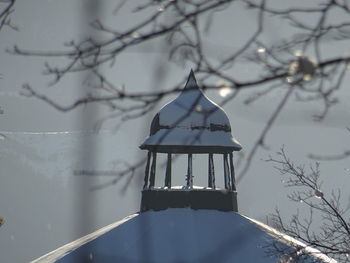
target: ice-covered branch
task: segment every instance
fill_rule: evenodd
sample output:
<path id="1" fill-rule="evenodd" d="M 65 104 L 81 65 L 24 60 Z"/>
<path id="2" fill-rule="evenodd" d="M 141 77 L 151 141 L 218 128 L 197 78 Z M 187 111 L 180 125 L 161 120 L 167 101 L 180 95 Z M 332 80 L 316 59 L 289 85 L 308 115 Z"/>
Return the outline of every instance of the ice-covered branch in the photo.
<path id="1" fill-rule="evenodd" d="M 340 198 L 340 192 L 331 192 L 331 194 L 327 194 L 322 191 L 322 185 L 319 164 L 312 166 L 307 170 L 302 166 L 296 166 L 287 156 L 283 148 L 278 154 L 279 158 L 270 158 L 268 161 L 273 163 L 282 176 L 285 177 L 286 186 L 295 189 L 289 197 L 291 200 L 309 208 L 310 213 L 308 218 L 301 217 L 299 213 L 295 214 L 290 221 L 286 223 L 282 218 L 281 213 L 277 210 L 272 217 L 272 224 L 283 232 L 291 236 L 304 242 L 309 246 L 316 248 L 322 252 L 342 262 L 347 262 L 350 249 L 350 231 L 349 212 L 341 205 Z M 317 215 L 322 219 L 321 227 L 317 226 L 318 231 L 315 230 L 315 221 L 314 219 Z"/>

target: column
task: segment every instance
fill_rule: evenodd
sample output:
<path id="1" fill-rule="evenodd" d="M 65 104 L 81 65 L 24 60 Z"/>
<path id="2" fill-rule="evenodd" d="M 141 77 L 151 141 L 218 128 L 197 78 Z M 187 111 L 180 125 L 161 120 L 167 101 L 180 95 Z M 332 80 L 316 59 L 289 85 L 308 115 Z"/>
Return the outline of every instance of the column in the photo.
<path id="1" fill-rule="evenodd" d="M 229 157 L 230 159 L 230 164 L 231 178 L 232 190 L 235 191 L 236 191 L 236 185 L 235 176 L 235 172 L 233 162 L 233 155 L 231 152 Z"/>
<path id="2" fill-rule="evenodd" d="M 156 158 L 157 154 L 156 152 L 152 152 L 152 160 L 150 176 L 150 183 L 149 187 L 152 188 L 153 188 L 155 184 L 155 180 L 156 166 Z"/>
<path id="3" fill-rule="evenodd" d="M 208 166 L 208 187 L 210 187 L 214 189 L 215 189 L 215 174 L 213 158 L 213 154 L 211 152 L 209 155 L 208 164 L 209 168 Z"/>
<path id="4" fill-rule="evenodd" d="M 193 186 L 193 182 L 192 165 L 192 154 L 188 154 L 188 168 L 186 182 L 187 180 L 187 186 L 188 188 L 192 188 Z"/>
<path id="5" fill-rule="evenodd" d="M 151 156 L 151 152 L 149 151 L 148 150 L 147 159 L 145 173 L 144 184 L 143 189 L 146 189 L 148 187 L 149 173 L 149 169 Z"/>
<path id="6" fill-rule="evenodd" d="M 224 170 L 224 175 L 225 189 L 231 189 L 230 179 L 229 170 L 228 161 L 228 157 L 227 155 L 229 154 L 224 153 L 226 154 L 223 154 Z"/>
<path id="7" fill-rule="evenodd" d="M 168 153 L 167 160 L 166 172 L 165 179 L 165 186 L 171 188 L 171 166 L 172 164 L 171 153 Z"/>

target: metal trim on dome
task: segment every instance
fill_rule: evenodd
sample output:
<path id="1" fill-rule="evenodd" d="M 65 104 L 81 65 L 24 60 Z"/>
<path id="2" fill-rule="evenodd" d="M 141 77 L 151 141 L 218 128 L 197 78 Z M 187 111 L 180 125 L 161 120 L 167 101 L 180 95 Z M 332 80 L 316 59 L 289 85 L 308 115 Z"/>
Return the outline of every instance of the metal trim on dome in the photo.
<path id="1" fill-rule="evenodd" d="M 182 146 L 174 145 L 150 145 L 146 146 L 140 145 L 140 149 L 144 150 L 144 149 L 148 150 L 152 152 L 165 153 L 184 154 L 188 153 L 199 154 L 205 154 L 212 153 L 217 154 L 230 153 L 234 151 L 238 151 L 242 148 L 236 148 L 220 146 L 206 146 L 184 145 L 180 145 Z"/>

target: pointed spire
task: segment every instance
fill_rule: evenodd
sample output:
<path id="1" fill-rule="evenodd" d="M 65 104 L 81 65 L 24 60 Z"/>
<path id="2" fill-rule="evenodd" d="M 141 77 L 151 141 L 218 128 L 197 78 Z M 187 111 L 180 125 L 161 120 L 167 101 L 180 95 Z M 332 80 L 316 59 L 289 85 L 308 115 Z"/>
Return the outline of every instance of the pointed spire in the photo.
<path id="1" fill-rule="evenodd" d="M 190 73 L 189 78 L 194 78 L 192 79 L 196 80 L 195 77 L 193 69 L 191 67 L 191 69 Z"/>
<path id="2" fill-rule="evenodd" d="M 196 87 L 199 88 L 197 84 L 197 82 L 194 74 L 193 69 L 191 69 L 188 79 L 184 88 L 184 90 L 188 89 L 192 89 Z"/>

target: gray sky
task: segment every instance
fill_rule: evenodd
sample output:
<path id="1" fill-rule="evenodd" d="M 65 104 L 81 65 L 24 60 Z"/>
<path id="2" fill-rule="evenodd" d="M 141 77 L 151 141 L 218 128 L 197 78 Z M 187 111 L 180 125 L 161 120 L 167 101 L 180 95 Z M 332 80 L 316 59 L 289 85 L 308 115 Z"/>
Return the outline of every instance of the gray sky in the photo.
<path id="1" fill-rule="evenodd" d="M 81 95 L 81 88 L 84 77 L 71 75 L 54 86 L 48 87 L 50 79 L 42 75 L 45 59 L 14 56 L 4 52 L 15 44 L 23 48 L 37 50 L 50 50 L 61 49 L 64 43 L 72 39 L 79 39 L 87 32 L 86 19 L 83 15 L 86 1 L 54 1 L 46 0 L 20 1 L 16 3 L 12 20 L 19 28 L 19 32 L 7 29 L 0 33 L 1 71 L 0 105 L 4 112 L 0 117 L 0 132 L 5 135 L 0 141 L 1 182 L 0 187 L 0 216 L 5 218 L 6 222 L 0 229 L 0 258 L 2 262 L 26 262 L 96 229 L 138 211 L 142 178 L 136 176 L 126 191 L 122 191 L 126 181 L 98 190 L 92 190 L 94 186 L 107 182 L 112 178 L 86 178 L 74 176 L 72 171 L 89 167 L 104 170 L 118 169 L 118 160 L 131 161 L 146 155 L 137 148 L 147 135 L 152 115 L 128 122 L 115 133 L 113 121 L 107 122 L 99 133 L 92 132 L 97 120 L 109 113 L 104 107 L 81 107 L 70 113 L 61 113 L 42 102 L 19 95 L 23 83 L 30 83 L 34 88 L 51 96 L 64 104 L 69 104 Z M 287 218 L 299 206 L 289 203 L 286 197 L 288 189 L 284 188 L 281 178 L 271 164 L 261 161 L 276 152 L 283 144 L 289 156 L 297 163 L 309 164 L 313 162 L 305 157 L 310 153 L 338 153 L 350 148 L 349 133 L 346 129 L 349 125 L 348 91 L 342 91 L 341 101 L 322 123 L 313 122 L 311 118 L 318 106 L 310 104 L 290 103 L 269 135 L 267 141 L 270 151 L 260 150 L 249 171 L 238 186 L 239 212 L 261 221 L 278 206 Z M 186 78 L 192 65 L 187 63 L 182 67 L 169 63 L 162 52 L 166 48 L 159 40 L 138 49 L 133 49 L 120 56 L 113 67 L 104 69 L 107 77 L 116 85 L 125 85 L 128 90 L 166 89 Z M 252 93 L 244 93 L 224 107 L 231 122 L 233 134 L 244 147 L 243 154 L 248 153 L 274 107 L 270 102 L 278 97 L 278 93 L 249 106 L 244 105 L 243 100 Z M 225 24 L 225 18 L 232 17 L 245 27 L 215 25 L 207 42 L 207 52 L 211 52 L 214 57 L 224 57 L 226 49 L 237 48 L 252 28 L 253 17 L 236 7 L 228 10 L 217 20 Z M 338 162 L 324 162 L 321 166 L 326 191 L 336 188 L 342 189 L 344 201 L 348 203 L 350 176 L 348 160 Z M 100 16 L 108 23 L 126 26 L 134 22 L 135 16 L 125 13 L 116 17 L 110 16 L 114 1 L 103 0 L 101 4 Z M 273 42 L 283 35 L 288 35 L 283 26 L 271 23 L 271 30 L 266 33 L 266 40 Z M 207 167 L 200 156 L 194 161 L 194 175 L 199 184 L 206 179 L 201 177 Z M 207 96 L 218 103 L 221 99 L 217 91 L 210 91 Z M 333 47 L 346 52 L 348 45 L 334 42 Z M 241 66 L 242 79 L 249 78 L 250 70 Z M 157 83 L 160 65 L 162 65 L 164 78 Z M 184 179 L 185 168 L 183 174 L 179 173 L 177 181 Z M 325 53 L 331 56 L 334 50 L 328 48 Z M 180 161 L 177 170 L 184 168 Z M 224 34 L 225 39 L 218 42 Z M 163 104 L 171 99 L 165 98 Z"/>

